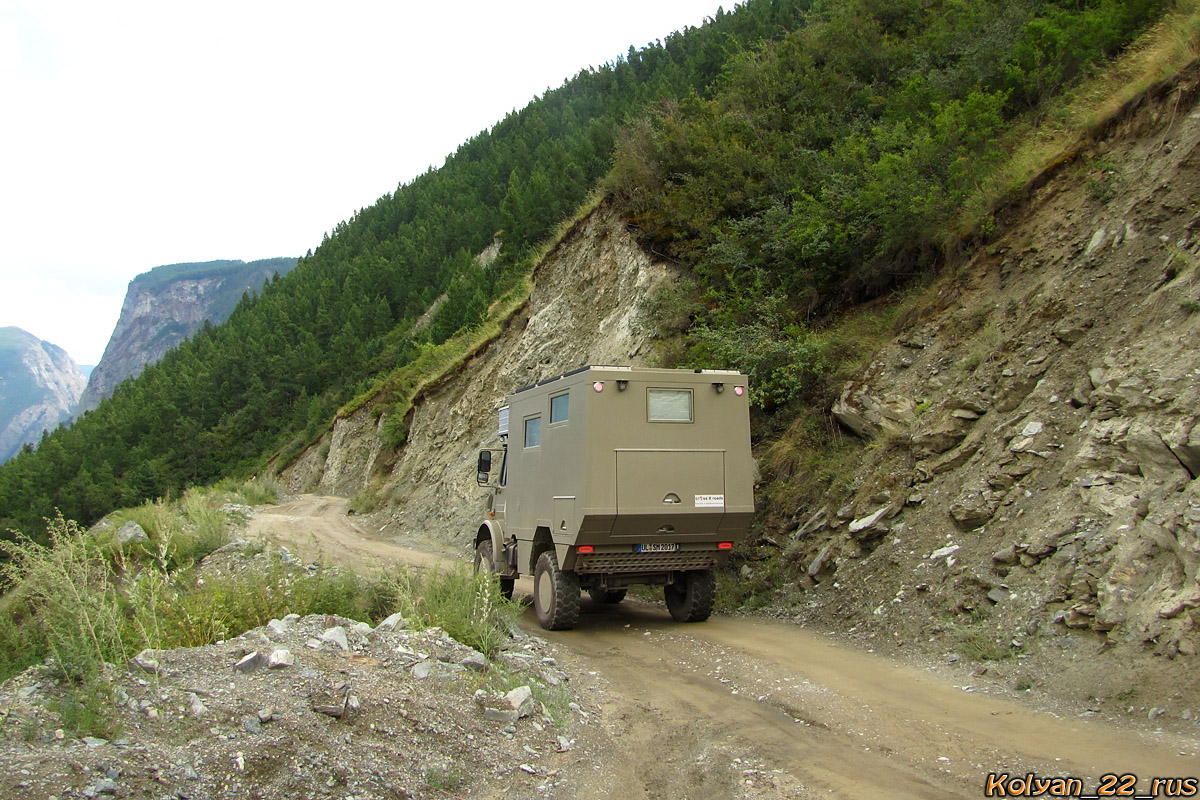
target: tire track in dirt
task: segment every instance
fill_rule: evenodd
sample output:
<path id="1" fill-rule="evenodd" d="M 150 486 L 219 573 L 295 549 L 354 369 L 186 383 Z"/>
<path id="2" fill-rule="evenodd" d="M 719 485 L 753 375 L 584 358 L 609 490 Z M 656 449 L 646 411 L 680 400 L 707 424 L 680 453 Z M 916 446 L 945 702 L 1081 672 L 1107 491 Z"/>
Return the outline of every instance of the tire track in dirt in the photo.
<path id="1" fill-rule="evenodd" d="M 615 608 L 587 604 L 580 626 L 574 631 L 542 635 L 573 650 L 611 683 L 611 723 L 617 727 L 615 745 L 625 750 L 639 781 L 625 787 L 624 797 L 659 797 L 653 788 L 672 767 L 686 786 L 686 772 L 715 747 L 726 757 L 726 766 L 758 762 L 753 774 L 726 797 L 950 798 L 983 796 L 988 773 L 1082 778 L 1088 790 L 1106 773 L 1132 773 L 1147 778 L 1200 774 L 1200 742 L 1178 736 L 1141 734 L 1093 721 L 1061 718 L 948 684 L 930 673 L 849 648 L 789 624 L 723 617 L 688 626 L 675 624 L 661 607 L 635 599 Z M 671 797 L 704 797 L 684 791 Z"/>
<path id="2" fill-rule="evenodd" d="M 303 495 L 279 505 L 257 507 L 246 529 L 246 536 L 286 547 L 305 561 L 343 565 L 361 571 L 372 572 L 383 568 L 407 565 L 428 568 L 452 563 L 454 556 L 450 551 L 438 552 L 429 547 L 405 547 L 372 530 L 373 525 L 357 521 L 364 518 L 349 515 L 349 499 L 332 496 Z"/>
<path id="3" fill-rule="evenodd" d="M 570 650 L 585 701 L 601 708 L 600 723 L 580 732 L 579 759 L 563 768 L 548 797 L 696 800 L 715 798 L 877 798 L 901 800 L 983 797 L 988 772 L 1083 778 L 1085 789 L 1094 789 L 1100 775 L 1133 773 L 1144 779 L 1200 775 L 1200 740 L 1168 734 L 1143 734 L 1097 721 L 1059 718 L 1006 700 L 953 686 L 940 676 L 836 643 L 792 624 L 717 616 L 702 624 L 676 624 L 662 606 L 634 597 L 617 606 L 594 604 L 584 597 L 582 618 L 576 630 L 551 633 L 539 629 L 531 609 L 521 621 L 524 628 Z M 432 567 L 454 563 L 455 554 L 402 546 L 347 515 L 348 500 L 307 495 L 287 503 L 257 510 L 246 533 L 285 545 L 305 558 L 370 570 L 386 565 Z M 516 597 L 528 599 L 533 585 L 526 579 L 517 582 Z"/>

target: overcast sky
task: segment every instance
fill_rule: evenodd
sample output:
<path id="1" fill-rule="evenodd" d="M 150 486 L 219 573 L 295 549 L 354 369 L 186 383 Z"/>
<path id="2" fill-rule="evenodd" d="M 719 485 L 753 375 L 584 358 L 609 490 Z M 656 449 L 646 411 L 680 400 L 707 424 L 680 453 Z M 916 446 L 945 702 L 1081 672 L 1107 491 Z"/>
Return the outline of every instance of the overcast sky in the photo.
<path id="1" fill-rule="evenodd" d="M 715 14 L 721 0 L 608 0 L 601 4 L 553 0 L 505 0 L 325 2 L 237 0 L 196 3 L 71 0 L 0 0 L 0 327 L 14 325 L 66 349 L 79 364 L 96 364 L 115 325 L 128 280 L 157 265 L 185 262 L 303 255 L 340 221 L 445 159 L 459 144 L 588 66 L 596 66 Z"/>

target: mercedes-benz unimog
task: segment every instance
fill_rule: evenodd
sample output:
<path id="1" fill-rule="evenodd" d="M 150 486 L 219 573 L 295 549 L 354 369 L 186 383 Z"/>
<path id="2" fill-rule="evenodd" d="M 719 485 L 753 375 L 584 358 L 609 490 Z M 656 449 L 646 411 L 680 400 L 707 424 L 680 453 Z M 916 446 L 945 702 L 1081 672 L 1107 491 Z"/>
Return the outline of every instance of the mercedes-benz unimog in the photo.
<path id="1" fill-rule="evenodd" d="M 620 603 L 631 585 L 663 586 L 667 607 L 676 620 L 690 622 L 708 619 L 715 601 L 715 568 L 724 563 L 734 545 L 745 536 L 753 514 L 753 465 L 750 447 L 748 377 L 734 371 L 651 369 L 591 365 L 523 389 L 509 396 L 499 412 L 500 448 L 481 450 L 477 465 L 477 483 L 490 489 L 484 520 L 478 528 L 475 543 L 475 569 L 495 571 L 505 594 L 510 597 L 516 577 L 534 575 L 534 605 L 539 622 L 546 629 L 570 629 L 579 621 L 581 588 L 599 603 Z"/>

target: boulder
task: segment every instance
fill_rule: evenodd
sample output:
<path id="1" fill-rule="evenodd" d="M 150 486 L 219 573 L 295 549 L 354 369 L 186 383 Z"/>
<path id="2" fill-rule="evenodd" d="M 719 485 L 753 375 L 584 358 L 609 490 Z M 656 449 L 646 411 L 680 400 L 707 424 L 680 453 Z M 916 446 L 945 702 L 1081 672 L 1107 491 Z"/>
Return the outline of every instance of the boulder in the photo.
<path id="1" fill-rule="evenodd" d="M 345 627 L 339 625 L 328 629 L 321 634 L 320 641 L 332 643 L 344 651 L 350 650 Z"/>
<path id="2" fill-rule="evenodd" d="M 413 666 L 411 674 L 414 679 L 421 680 L 433 677 L 438 678 L 450 677 L 465 672 L 466 668 L 458 664 L 450 664 L 437 661 L 422 661 Z"/>
<path id="3" fill-rule="evenodd" d="M 917 421 L 917 404 L 912 398 L 901 395 L 887 395 L 877 396 L 869 392 L 866 388 L 851 381 L 846 383 L 840 396 L 833 406 L 832 412 L 841 424 L 862 438 L 867 439 L 883 434 L 900 434 Z"/>
<path id="4" fill-rule="evenodd" d="M 951 416 L 943 420 L 939 423 L 913 436 L 912 444 L 922 458 L 945 453 L 959 445 L 967 435 L 968 430 L 959 418 Z"/>
<path id="5" fill-rule="evenodd" d="M 881 520 L 885 517 L 891 508 L 891 506 L 883 506 L 883 507 L 864 517 L 851 521 L 849 525 L 849 532 L 853 535 L 861 537 L 869 532 L 878 525 Z"/>
<path id="6" fill-rule="evenodd" d="M 531 688 L 527 685 L 516 688 L 506 694 L 505 698 L 511 708 L 517 712 L 519 718 L 532 716 L 535 711 L 537 703 L 533 697 Z"/>
<path id="7" fill-rule="evenodd" d="M 1193 479 L 1200 477 L 1200 423 L 1185 422 L 1176 426 L 1175 430 L 1163 438 L 1174 455 L 1188 472 Z"/>
<path id="8" fill-rule="evenodd" d="M 479 652 L 472 652 L 461 660 L 459 664 L 467 669 L 478 673 L 482 673 L 486 672 L 489 666 L 486 656 Z"/>
<path id="9" fill-rule="evenodd" d="M 244 656 L 236 663 L 234 668 L 241 673 L 250 672 L 258 668 L 266 661 L 260 652 L 254 651 Z"/>
<path id="10" fill-rule="evenodd" d="M 830 557 L 835 543 L 831 541 L 825 544 L 811 562 L 807 570 L 807 575 L 811 578 L 815 579 L 826 567 L 830 562 Z"/>
<path id="11" fill-rule="evenodd" d="M 972 490 L 961 493 L 956 501 L 950 507 L 949 514 L 960 530 L 972 530 L 981 526 L 990 520 L 997 510 L 1002 499 L 1001 495 L 990 490 Z"/>
<path id="12" fill-rule="evenodd" d="M 1138 419 L 1131 424 L 1122 443 L 1126 450 L 1136 462 L 1143 476 L 1151 479 L 1165 482 L 1184 477 L 1190 478 L 1180 460 L 1159 434 L 1147 421 Z"/>
<path id="13" fill-rule="evenodd" d="M 376 632 L 389 632 L 406 629 L 408 624 L 402 614 L 398 613 L 394 613 L 382 621 L 375 629 Z"/>
<path id="14" fill-rule="evenodd" d="M 809 517 L 796 531 L 793 535 L 794 539 L 798 540 L 818 531 L 827 526 L 828 506 L 823 506 Z"/>
<path id="15" fill-rule="evenodd" d="M 158 674 L 162 672 L 162 668 L 158 659 L 158 651 L 150 649 L 145 649 L 132 658 L 127 664 L 131 670 L 137 669 L 150 674 Z"/>
<path id="16" fill-rule="evenodd" d="M 295 657 L 287 648 L 279 648 L 272 651 L 267 659 L 267 665 L 269 669 L 279 669 L 292 666 L 295 662 Z"/>
<path id="17" fill-rule="evenodd" d="M 949 544 L 932 552 L 928 558 L 931 560 L 937 560 L 951 556 L 956 552 L 961 549 L 961 546 L 956 544 Z"/>
<path id="18" fill-rule="evenodd" d="M 138 543 L 148 542 L 149 538 L 144 529 L 136 522 L 132 521 L 128 521 L 117 531 L 116 535 L 118 542 L 123 545 Z"/>

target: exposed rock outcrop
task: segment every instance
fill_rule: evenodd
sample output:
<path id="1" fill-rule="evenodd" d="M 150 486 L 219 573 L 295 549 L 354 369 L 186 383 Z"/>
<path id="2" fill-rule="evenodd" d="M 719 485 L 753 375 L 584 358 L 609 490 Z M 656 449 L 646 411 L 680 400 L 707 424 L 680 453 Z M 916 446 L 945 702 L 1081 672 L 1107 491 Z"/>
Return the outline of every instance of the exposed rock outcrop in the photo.
<path id="1" fill-rule="evenodd" d="M 44 431 L 54 429 L 61 423 L 68 421 L 84 387 L 85 379 L 79 368 L 66 352 L 58 346 L 41 340 L 19 328 L 0 328 L 0 462 L 8 460 L 26 444 L 36 444 Z"/>
<path id="2" fill-rule="evenodd" d="M 869 453 L 850 510 L 855 519 L 871 513 L 881 488 L 920 494 L 924 502 L 906 507 L 878 542 L 833 538 L 829 534 L 805 537 L 796 558 L 821 561 L 813 591 L 835 595 L 839 607 L 875 608 L 871 623 L 904 635 L 904 616 L 928 619 L 936 612 L 987 614 L 994 640 L 1018 648 L 1030 636 L 1086 632 L 1173 658 L 1200 650 L 1200 355 L 1195 347 L 1200 338 L 1200 244 L 1195 204 L 1179 200 L 1200 193 L 1200 106 L 1162 111 L 1187 96 L 1182 89 L 1121 123 L 1103 144 L 1105 171 L 1066 170 L 1044 185 L 1008 231 L 959 272 L 952 303 L 930 302 L 937 310 L 880 352 L 858 378 L 847 384 L 833 412 L 845 427 L 861 437 L 890 436 L 893 446 Z M 1121 182 L 1116 196 L 1094 190 L 1101 180 Z M 929 561 L 923 554 L 951 546 L 954 553 Z"/>
<path id="3" fill-rule="evenodd" d="M 613 210 L 603 207 L 579 223 L 537 269 L 529 303 L 511 319 L 503 333 L 454 374 L 423 393 L 409 421 L 407 441 L 391 469 L 381 469 L 380 430 L 387 417 L 376 418 L 369 406 L 337 422 L 326 444 L 312 449 L 284 474 L 292 488 L 350 496 L 366 486 L 374 473 L 386 484 L 386 493 L 394 508 L 394 531 L 428 535 L 444 540 L 467 542 L 480 518 L 484 493 L 475 483 L 474 454 L 480 447 L 497 445 L 496 413 L 506 393 L 585 364 L 644 364 L 652 349 L 650 333 L 641 326 L 641 301 L 676 274 L 672 266 L 651 258 L 637 243 Z"/>
<path id="4" fill-rule="evenodd" d="M 206 321 L 218 324 L 228 318 L 245 291 L 257 291 L 276 273 L 284 275 L 296 266 L 296 258 L 274 258 L 247 263 L 240 261 L 220 261 L 162 266 L 137 276 L 130 282 L 119 319 L 100 361 L 91 374 L 76 411 L 76 416 L 94 408 L 124 380 L 137 375 L 147 366 L 157 362 L 171 349 L 183 342 Z"/>

